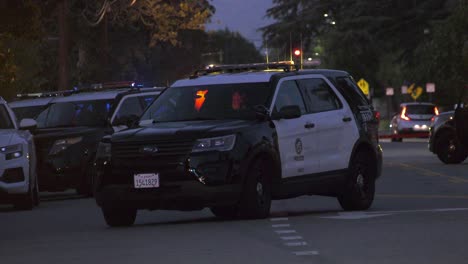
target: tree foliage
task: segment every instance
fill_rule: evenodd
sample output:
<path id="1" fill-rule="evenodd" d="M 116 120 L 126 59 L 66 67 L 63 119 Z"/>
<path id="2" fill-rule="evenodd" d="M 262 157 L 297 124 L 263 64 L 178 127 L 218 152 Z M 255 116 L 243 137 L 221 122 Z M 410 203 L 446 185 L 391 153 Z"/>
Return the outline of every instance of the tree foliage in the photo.
<path id="1" fill-rule="evenodd" d="M 112 24 L 119 27 L 130 25 L 137 27 L 144 26 L 149 34 L 149 45 L 153 47 L 160 42 L 168 42 L 174 45 L 178 44 L 178 33 L 182 30 L 202 30 L 214 11 L 214 9 L 207 0 L 174 0 L 170 1 L 166 0 L 102 0 L 98 1 L 92 0 L 88 0 L 77 3 L 83 5 L 81 15 L 91 26 L 97 26 L 108 15 Z"/>
<path id="2" fill-rule="evenodd" d="M 435 37 L 434 27 L 449 16 L 455 9 L 465 5 L 466 1 L 440 0 L 377 0 L 373 1 L 363 0 L 348 1 L 344 0 L 274 0 L 274 6 L 267 11 L 267 15 L 277 21 L 262 29 L 264 36 L 268 41 L 270 45 L 289 45 L 289 36 L 293 34 L 292 41 L 297 43 L 297 37 L 301 32 L 306 48 L 320 46 L 324 51 L 321 58 L 323 62 L 322 66 L 347 70 L 358 78 L 364 77 L 375 90 L 377 95 L 382 95 L 384 87 L 390 86 L 399 87 L 405 80 L 414 81 L 423 79 L 422 75 L 417 76 L 408 74 L 416 62 L 420 65 L 426 65 L 429 61 L 429 57 L 416 55 L 428 41 Z"/>

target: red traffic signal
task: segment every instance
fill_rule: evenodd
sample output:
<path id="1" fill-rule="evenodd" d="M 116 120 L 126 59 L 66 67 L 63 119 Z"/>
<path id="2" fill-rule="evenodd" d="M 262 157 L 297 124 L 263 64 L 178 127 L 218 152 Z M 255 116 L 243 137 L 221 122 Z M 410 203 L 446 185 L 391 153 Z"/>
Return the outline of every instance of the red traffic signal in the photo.
<path id="1" fill-rule="evenodd" d="M 296 56 L 300 56 L 301 54 L 301 50 L 299 49 L 295 49 L 294 52 L 295 57 Z"/>

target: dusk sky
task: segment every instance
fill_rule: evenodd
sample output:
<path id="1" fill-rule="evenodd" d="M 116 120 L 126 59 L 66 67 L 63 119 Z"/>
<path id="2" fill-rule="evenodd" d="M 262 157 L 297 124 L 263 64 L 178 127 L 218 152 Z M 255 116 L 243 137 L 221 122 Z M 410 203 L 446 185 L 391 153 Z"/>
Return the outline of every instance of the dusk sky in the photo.
<path id="1" fill-rule="evenodd" d="M 254 43 L 258 48 L 261 44 L 261 32 L 257 32 L 257 29 L 272 22 L 270 19 L 265 18 L 266 10 L 272 6 L 272 0 L 214 0 L 210 3 L 215 6 L 216 12 L 212 19 L 211 23 L 207 25 L 207 30 L 214 30 L 228 28 L 232 31 L 238 31 L 246 38 Z"/>

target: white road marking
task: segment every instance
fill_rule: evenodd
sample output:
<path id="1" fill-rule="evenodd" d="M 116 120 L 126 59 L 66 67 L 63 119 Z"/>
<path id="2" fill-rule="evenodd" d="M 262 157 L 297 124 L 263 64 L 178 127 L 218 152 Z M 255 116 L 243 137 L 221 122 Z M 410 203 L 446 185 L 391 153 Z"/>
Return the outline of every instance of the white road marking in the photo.
<path id="1" fill-rule="evenodd" d="M 286 217 L 282 217 L 278 218 L 270 218 L 270 221 L 288 221 L 288 218 Z"/>
<path id="2" fill-rule="evenodd" d="M 302 256 L 315 255 L 319 255 L 319 252 L 317 251 L 296 251 L 298 252 L 294 252 L 292 253 L 298 256 Z"/>
<path id="3" fill-rule="evenodd" d="M 275 228 L 286 227 L 290 227 L 290 224 L 273 224 L 272 227 Z"/>
<path id="4" fill-rule="evenodd" d="M 306 246 L 307 244 L 308 243 L 304 241 L 301 241 L 297 242 L 288 242 L 284 243 L 284 245 L 292 247 L 297 246 Z"/>
<path id="5" fill-rule="evenodd" d="M 439 208 L 437 209 L 428 209 L 410 210 L 388 211 L 372 211 L 366 212 L 362 211 L 350 212 L 341 212 L 336 216 L 321 216 L 318 218 L 333 219 L 340 219 L 351 220 L 378 217 L 406 213 L 411 213 L 428 212 L 428 213 L 447 212 L 468 211 L 468 208 Z"/>
<path id="6" fill-rule="evenodd" d="M 302 236 L 284 236 L 282 237 L 281 238 L 281 239 L 286 240 L 298 240 L 303 239 Z"/>
<path id="7" fill-rule="evenodd" d="M 343 219 L 350 220 L 361 219 L 377 217 L 391 215 L 391 213 L 385 214 L 371 214 L 364 212 L 348 212 L 344 213 L 338 213 L 338 216 L 329 216 L 321 217 L 319 218 L 336 219 Z"/>
<path id="8" fill-rule="evenodd" d="M 296 233 L 296 230 L 276 230 L 274 231 L 278 234 L 285 234 Z"/>

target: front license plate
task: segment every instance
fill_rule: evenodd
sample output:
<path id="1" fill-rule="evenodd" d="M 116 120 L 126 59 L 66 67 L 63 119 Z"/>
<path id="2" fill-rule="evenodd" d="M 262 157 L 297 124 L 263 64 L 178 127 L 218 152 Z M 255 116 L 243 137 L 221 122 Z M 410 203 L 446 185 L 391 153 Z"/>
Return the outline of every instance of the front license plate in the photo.
<path id="1" fill-rule="evenodd" d="M 137 188 L 157 188 L 160 186 L 159 177 L 159 173 L 148 173 L 146 174 L 135 174 L 134 177 L 134 187 Z"/>

